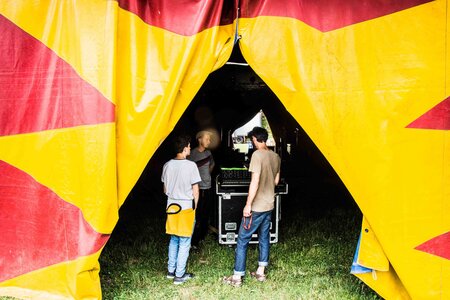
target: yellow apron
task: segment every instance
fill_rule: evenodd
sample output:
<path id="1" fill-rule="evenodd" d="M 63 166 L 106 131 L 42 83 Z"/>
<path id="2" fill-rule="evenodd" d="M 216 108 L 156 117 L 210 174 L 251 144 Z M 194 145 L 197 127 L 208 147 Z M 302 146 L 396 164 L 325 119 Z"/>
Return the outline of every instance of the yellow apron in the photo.
<path id="1" fill-rule="evenodd" d="M 181 210 L 181 206 L 177 204 L 171 204 L 166 210 L 167 215 L 166 228 L 166 233 L 172 235 L 180 236 L 185 237 L 191 237 L 193 233 L 194 224 L 195 220 L 195 210 L 191 208 L 189 209 Z"/>

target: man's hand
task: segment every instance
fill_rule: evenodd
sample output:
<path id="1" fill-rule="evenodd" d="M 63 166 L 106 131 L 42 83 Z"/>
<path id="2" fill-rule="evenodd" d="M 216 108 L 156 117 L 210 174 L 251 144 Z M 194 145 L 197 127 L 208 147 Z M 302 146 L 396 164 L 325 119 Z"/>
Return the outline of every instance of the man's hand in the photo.
<path id="1" fill-rule="evenodd" d="M 243 212 L 243 216 L 246 217 L 250 217 L 251 215 L 251 205 L 248 204 L 244 207 Z"/>

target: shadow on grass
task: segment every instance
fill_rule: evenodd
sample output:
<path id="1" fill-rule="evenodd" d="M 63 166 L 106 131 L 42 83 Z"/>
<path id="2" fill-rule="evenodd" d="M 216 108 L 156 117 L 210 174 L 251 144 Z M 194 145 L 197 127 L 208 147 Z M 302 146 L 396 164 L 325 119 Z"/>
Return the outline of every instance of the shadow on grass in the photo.
<path id="1" fill-rule="evenodd" d="M 165 216 L 163 202 L 160 197 L 156 196 L 145 201 L 131 198 L 121 210 L 121 218 L 111 238 L 100 257 L 102 290 L 105 299 L 250 299 L 257 296 L 263 299 L 381 299 L 372 290 L 349 273 L 361 223 L 361 213 L 348 195 L 325 182 L 311 186 L 308 182 L 300 181 L 294 183 L 298 189 L 292 189 L 289 198 L 283 200 L 280 227 L 279 242 L 271 246 L 271 258 L 267 282 L 260 283 L 250 278 L 246 278 L 242 287 L 234 288 L 221 284 L 223 276 L 232 274 L 234 260 L 234 248 L 217 244 L 217 237 L 211 234 L 203 243 L 199 251 L 190 251 L 188 270 L 196 275 L 194 279 L 181 286 L 174 286 L 172 281 L 165 278 L 166 272 L 168 237 L 164 233 Z M 247 264 L 248 272 L 257 268 L 257 246 L 251 245 L 249 249 Z"/>

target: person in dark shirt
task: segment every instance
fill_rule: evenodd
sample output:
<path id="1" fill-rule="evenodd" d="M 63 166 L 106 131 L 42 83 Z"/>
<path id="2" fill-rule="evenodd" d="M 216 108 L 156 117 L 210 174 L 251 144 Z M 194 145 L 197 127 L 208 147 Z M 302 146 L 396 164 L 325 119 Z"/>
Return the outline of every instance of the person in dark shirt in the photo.
<path id="1" fill-rule="evenodd" d="M 208 148 L 211 142 L 211 133 L 207 131 L 201 131 L 197 133 L 196 138 L 198 142 L 198 146 L 192 150 L 188 159 L 196 163 L 202 180 L 199 184 L 200 193 L 199 198 L 198 205 L 196 209 L 196 222 L 194 232 L 192 239 L 192 246 L 194 250 L 199 247 L 199 243 L 205 238 L 208 231 L 211 203 L 212 199 L 211 190 L 211 173 L 215 165 L 215 163 L 211 152 Z"/>

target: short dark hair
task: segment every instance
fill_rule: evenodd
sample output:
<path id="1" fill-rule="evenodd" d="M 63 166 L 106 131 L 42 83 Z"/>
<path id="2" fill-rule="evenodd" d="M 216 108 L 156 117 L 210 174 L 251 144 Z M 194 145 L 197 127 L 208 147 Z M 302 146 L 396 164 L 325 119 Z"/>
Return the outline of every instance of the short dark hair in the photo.
<path id="1" fill-rule="evenodd" d="M 173 143 L 174 149 L 174 151 L 177 153 L 182 153 L 185 147 L 188 147 L 191 141 L 191 137 L 187 135 L 179 135 L 181 136 L 177 136 L 174 140 L 174 145 Z"/>
<path id="2" fill-rule="evenodd" d="M 253 137 L 255 137 L 258 142 L 263 143 L 261 142 L 266 142 L 268 138 L 268 134 L 267 130 L 261 127 L 255 127 L 248 133 L 248 137 L 251 139 Z"/>

